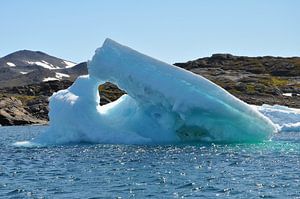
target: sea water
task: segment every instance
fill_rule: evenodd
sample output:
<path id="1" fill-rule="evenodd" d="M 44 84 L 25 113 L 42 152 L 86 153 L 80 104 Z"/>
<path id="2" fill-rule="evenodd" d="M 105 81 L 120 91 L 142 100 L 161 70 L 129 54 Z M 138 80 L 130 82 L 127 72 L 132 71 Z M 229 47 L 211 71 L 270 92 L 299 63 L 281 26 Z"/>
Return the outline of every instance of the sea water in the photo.
<path id="1" fill-rule="evenodd" d="M 205 144 L 195 144 L 152 146 L 92 144 L 85 143 L 73 145 L 42 147 L 18 147 L 13 145 L 16 141 L 29 140 L 46 130 L 47 126 L 37 126 L 13 127 L 0 127 L 0 198 L 202 198 L 300 198 L 300 132 L 294 132 L 279 133 L 270 141 L 253 144 L 237 144 L 227 145 Z"/>

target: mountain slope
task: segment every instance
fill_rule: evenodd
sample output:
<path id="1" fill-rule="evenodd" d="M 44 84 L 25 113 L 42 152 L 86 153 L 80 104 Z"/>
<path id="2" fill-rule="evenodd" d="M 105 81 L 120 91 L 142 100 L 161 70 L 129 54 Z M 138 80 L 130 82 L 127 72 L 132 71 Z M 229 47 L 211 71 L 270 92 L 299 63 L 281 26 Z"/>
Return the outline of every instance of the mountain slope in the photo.
<path id="1" fill-rule="evenodd" d="M 0 67 L 8 67 L 29 66 L 38 66 L 43 67 L 49 69 L 55 69 L 68 68 L 73 66 L 76 65 L 75 63 L 58 58 L 39 51 L 21 50 L 16 52 L 15 52 L 8 55 L 4 57 L 0 58 Z"/>
<path id="2" fill-rule="evenodd" d="M 86 62 L 81 63 L 77 65 L 75 63 L 49 55 L 45 53 L 38 51 L 21 50 L 10 54 L 4 57 L 0 58 L 0 88 L 16 86 L 22 86 L 31 84 L 35 84 L 48 81 L 59 80 L 68 80 L 72 81 L 80 75 L 87 74 L 87 69 Z"/>

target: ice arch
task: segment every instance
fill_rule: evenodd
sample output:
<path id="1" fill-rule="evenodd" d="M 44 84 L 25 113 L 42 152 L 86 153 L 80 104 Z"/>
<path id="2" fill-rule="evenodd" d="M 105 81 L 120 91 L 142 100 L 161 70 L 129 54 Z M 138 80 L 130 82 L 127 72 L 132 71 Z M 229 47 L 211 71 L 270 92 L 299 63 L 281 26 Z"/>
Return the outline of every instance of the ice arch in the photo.
<path id="1" fill-rule="evenodd" d="M 102 47 L 97 49 L 92 59 L 88 64 L 89 75 L 79 77 L 72 86 L 65 90 L 61 90 L 53 95 L 50 100 L 50 128 L 33 141 L 43 144 L 58 144 L 78 142 L 113 143 L 140 144 L 175 143 L 189 141 L 220 142 L 254 142 L 269 139 L 272 133 L 276 132 L 276 128 L 270 120 L 242 101 L 236 98 L 220 87 L 206 79 L 183 69 L 161 62 L 115 42 L 107 38 Z M 110 81 L 128 93 L 109 105 L 99 106 L 99 97 L 97 89 L 98 85 Z"/>

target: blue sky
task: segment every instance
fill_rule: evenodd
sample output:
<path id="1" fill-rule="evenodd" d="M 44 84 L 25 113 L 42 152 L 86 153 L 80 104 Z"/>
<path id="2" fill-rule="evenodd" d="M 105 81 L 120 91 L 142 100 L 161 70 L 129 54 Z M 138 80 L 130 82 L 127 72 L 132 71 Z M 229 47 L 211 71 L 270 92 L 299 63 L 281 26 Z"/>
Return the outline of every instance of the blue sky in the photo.
<path id="1" fill-rule="evenodd" d="M 52 55 L 78 62 L 85 61 L 91 58 L 96 48 L 101 46 L 105 38 L 110 38 L 144 53 L 169 63 L 181 62 L 206 56 L 216 53 L 228 53 L 252 56 L 263 55 L 286 56 L 300 56 L 300 1 L 293 0 L 180 0 L 67 0 L 2 0 L 0 4 L 1 8 L 0 17 L 0 57 L 20 49 L 40 50 Z"/>

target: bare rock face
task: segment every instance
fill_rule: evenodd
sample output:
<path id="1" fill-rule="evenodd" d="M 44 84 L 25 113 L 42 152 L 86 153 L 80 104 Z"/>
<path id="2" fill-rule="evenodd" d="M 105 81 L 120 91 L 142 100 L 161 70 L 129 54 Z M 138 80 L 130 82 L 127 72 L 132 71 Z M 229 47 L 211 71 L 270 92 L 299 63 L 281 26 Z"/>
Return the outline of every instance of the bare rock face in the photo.
<path id="1" fill-rule="evenodd" d="M 41 120 L 31 116 L 29 112 L 25 110 L 21 101 L 14 97 L 2 97 L 0 100 L 0 124 L 3 125 L 17 125 L 36 124 L 41 124 L 46 123 L 46 120 Z"/>
<path id="2" fill-rule="evenodd" d="M 62 89 L 68 88 L 72 83 L 71 81 L 65 80 L 63 81 L 52 81 L 29 85 L 23 86 L 14 87 L 0 88 L 0 125 L 6 126 L 9 125 L 16 125 L 39 124 L 46 124 L 48 120 L 48 98 L 55 92 Z"/>

